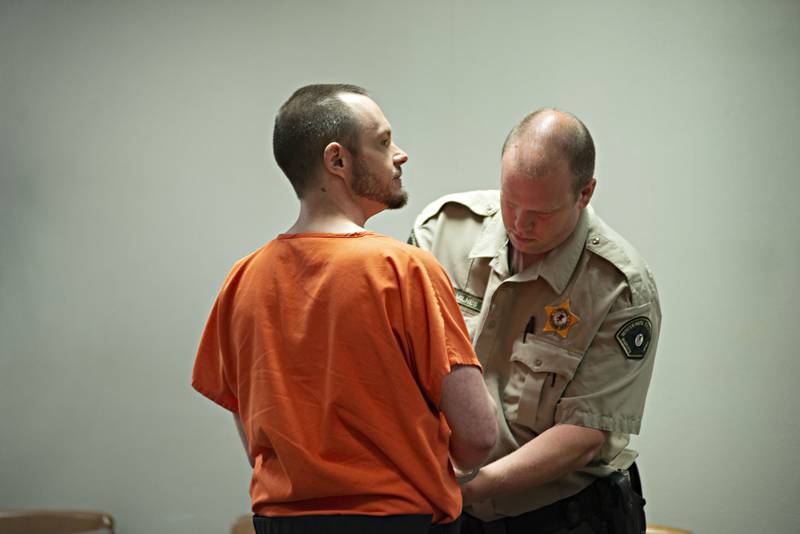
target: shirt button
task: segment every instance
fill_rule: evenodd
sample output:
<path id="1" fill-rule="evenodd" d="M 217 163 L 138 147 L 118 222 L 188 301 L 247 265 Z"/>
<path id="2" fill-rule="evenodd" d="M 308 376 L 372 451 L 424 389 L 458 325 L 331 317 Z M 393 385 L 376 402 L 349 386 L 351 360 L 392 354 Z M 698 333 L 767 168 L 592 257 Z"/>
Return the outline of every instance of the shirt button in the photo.
<path id="1" fill-rule="evenodd" d="M 596 245 L 597 245 L 600 243 L 600 239 L 597 237 L 593 237 L 591 240 L 591 244 Z"/>
<path id="2" fill-rule="evenodd" d="M 536 359 L 534 362 L 535 367 L 540 367 L 542 364 L 542 360 L 540 359 Z"/>

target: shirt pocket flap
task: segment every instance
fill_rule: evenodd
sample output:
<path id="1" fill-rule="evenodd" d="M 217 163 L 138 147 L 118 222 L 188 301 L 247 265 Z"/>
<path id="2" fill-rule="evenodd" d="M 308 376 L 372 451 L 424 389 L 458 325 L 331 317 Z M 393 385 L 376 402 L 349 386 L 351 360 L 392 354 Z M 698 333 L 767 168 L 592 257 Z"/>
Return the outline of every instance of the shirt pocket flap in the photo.
<path id="1" fill-rule="evenodd" d="M 582 359 L 583 355 L 565 348 L 556 346 L 536 336 L 529 335 L 525 342 L 519 340 L 515 342 L 510 360 L 520 362 L 535 373 L 554 373 L 570 381 L 573 377 Z"/>

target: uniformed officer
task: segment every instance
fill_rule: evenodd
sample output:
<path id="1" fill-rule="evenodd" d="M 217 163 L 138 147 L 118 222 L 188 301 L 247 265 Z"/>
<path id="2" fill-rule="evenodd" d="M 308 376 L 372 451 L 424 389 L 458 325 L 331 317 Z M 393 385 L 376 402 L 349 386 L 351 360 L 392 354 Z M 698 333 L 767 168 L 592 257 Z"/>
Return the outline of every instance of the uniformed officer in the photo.
<path id="1" fill-rule="evenodd" d="M 644 532 L 643 500 L 629 490 L 636 452 L 627 449 L 630 434 L 638 434 L 655 355 L 661 316 L 654 276 L 638 252 L 595 214 L 589 204 L 595 189 L 593 140 L 587 128 L 575 115 L 553 109 L 541 109 L 525 117 L 509 134 L 503 147 L 500 191 L 478 191 L 448 195 L 427 206 L 417 218 L 409 241 L 433 253 L 448 272 L 484 371 L 485 382 L 497 402 L 500 437 L 487 463 L 462 486 L 466 512 L 462 532 Z M 639 479 L 634 471 L 634 488 Z"/>

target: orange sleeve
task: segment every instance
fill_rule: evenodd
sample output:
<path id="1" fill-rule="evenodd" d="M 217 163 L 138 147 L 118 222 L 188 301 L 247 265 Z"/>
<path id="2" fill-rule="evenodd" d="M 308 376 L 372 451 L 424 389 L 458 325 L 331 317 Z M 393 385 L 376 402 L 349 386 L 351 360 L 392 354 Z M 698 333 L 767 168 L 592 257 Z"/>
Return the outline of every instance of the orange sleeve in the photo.
<path id="1" fill-rule="evenodd" d="M 223 344 L 222 340 L 225 336 L 220 315 L 222 295 L 221 293 L 213 307 L 201 338 L 196 357 L 192 377 L 192 387 L 200 393 L 221 406 L 235 413 L 239 412 L 238 401 L 230 382 L 230 371 L 227 364 L 231 357 Z"/>
<path id="2" fill-rule="evenodd" d="M 412 260 L 409 270 L 409 282 L 404 289 L 406 306 L 406 334 L 417 376 L 421 386 L 429 400 L 438 407 L 441 400 L 441 387 L 443 378 L 449 373 L 453 365 L 469 365 L 481 367 L 470 341 L 467 329 L 456 301 L 453 288 L 447 274 L 429 253 L 415 249 L 418 262 Z"/>

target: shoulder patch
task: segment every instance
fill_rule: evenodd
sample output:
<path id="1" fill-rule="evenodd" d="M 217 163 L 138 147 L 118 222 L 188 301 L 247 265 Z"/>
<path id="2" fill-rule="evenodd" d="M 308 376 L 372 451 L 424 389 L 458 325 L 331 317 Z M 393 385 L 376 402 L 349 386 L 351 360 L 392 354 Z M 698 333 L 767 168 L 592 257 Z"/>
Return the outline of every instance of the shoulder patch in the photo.
<path id="1" fill-rule="evenodd" d="M 651 322 L 647 317 L 641 316 L 630 320 L 623 325 L 617 332 L 615 336 L 627 358 L 632 359 L 641 359 L 645 356 L 652 337 L 652 326 Z"/>

